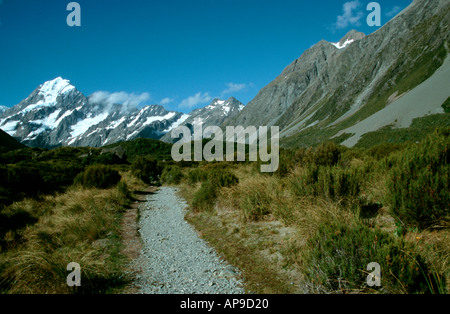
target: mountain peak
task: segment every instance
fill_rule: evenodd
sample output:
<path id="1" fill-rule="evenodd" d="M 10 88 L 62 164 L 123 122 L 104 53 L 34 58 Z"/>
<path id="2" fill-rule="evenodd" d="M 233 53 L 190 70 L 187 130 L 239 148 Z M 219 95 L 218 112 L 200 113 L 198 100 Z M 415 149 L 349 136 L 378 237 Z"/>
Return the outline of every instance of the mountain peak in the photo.
<path id="1" fill-rule="evenodd" d="M 45 96 L 49 96 L 66 93 L 75 88 L 73 85 L 71 85 L 69 80 L 63 79 L 62 77 L 58 77 L 50 81 L 48 81 L 42 84 L 39 88 L 40 94 L 41 94 Z"/>
<path id="2" fill-rule="evenodd" d="M 224 100 L 217 98 L 213 99 L 213 100 L 210 105 L 222 105 L 226 102 Z"/>
<path id="3" fill-rule="evenodd" d="M 351 30 L 337 43 L 330 43 L 334 46 L 339 49 L 342 49 L 346 47 L 355 41 L 363 39 L 365 36 L 365 34 L 361 32 L 355 30 Z"/>

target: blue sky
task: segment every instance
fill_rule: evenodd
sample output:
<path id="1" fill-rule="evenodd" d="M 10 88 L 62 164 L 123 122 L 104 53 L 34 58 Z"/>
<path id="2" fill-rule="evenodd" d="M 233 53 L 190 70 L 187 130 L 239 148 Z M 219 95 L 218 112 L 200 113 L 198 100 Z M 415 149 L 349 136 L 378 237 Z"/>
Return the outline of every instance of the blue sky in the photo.
<path id="1" fill-rule="evenodd" d="M 245 104 L 255 97 L 259 90 L 268 84 L 307 49 L 322 39 L 337 43 L 351 28 L 369 34 L 376 31 L 377 27 L 369 27 L 366 22 L 368 0 L 343 1 L 329 0 L 308 1 L 292 0 L 78 0 L 81 7 L 81 27 L 69 27 L 65 21 L 70 12 L 66 10 L 69 0 L 0 0 L 0 105 L 11 107 L 25 98 L 42 83 L 60 76 L 67 79 L 87 96 L 100 92 L 102 96 L 131 102 L 140 106 L 152 104 L 163 104 L 167 109 L 185 112 L 207 105 L 214 97 L 226 98 L 233 96 Z M 396 14 L 410 4 L 412 0 L 378 0 L 382 10 L 382 25 Z"/>

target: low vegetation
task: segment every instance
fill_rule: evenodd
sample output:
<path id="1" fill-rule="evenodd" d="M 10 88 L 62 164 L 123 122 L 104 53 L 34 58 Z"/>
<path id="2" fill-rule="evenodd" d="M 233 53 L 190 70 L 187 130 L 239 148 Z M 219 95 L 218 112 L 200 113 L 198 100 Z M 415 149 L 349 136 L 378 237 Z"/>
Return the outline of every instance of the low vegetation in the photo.
<path id="1" fill-rule="evenodd" d="M 95 188 L 86 189 L 80 186 L 73 186 L 63 193 L 45 196 L 39 199 L 27 199 L 13 204 L 3 209 L 0 214 L 1 223 L 0 230 L 0 293 L 105 293 L 114 291 L 126 283 L 122 267 L 126 261 L 120 253 L 120 218 L 125 206 L 130 202 L 129 193 L 123 185 L 100 190 Z M 66 267 L 71 262 L 79 263 L 82 267 L 82 285 L 78 288 L 69 288 L 66 283 L 67 272 Z"/>
<path id="2" fill-rule="evenodd" d="M 113 293 L 122 289 L 131 280 L 126 274 L 127 258 L 122 254 L 121 225 L 122 216 L 134 198 L 133 191 L 141 189 L 145 186 L 141 180 L 131 175 L 129 168 L 122 159 L 98 149 L 84 148 L 63 148 L 48 150 L 24 148 L 0 154 L 0 170 L 2 178 L 0 189 L 1 200 L 0 209 L 0 293 L 45 293 L 80 293 L 84 294 L 101 293 Z M 66 268 L 71 261 L 81 264 L 81 287 L 70 287 L 65 283 L 69 273 Z"/>
<path id="3" fill-rule="evenodd" d="M 193 209 L 187 217 L 202 233 L 233 264 L 243 270 L 249 292 L 268 293 L 447 293 L 449 278 L 449 192 L 449 128 L 433 133 L 420 143 L 384 144 L 368 148 L 345 148 L 332 143 L 322 144 L 315 148 L 302 148 L 295 150 L 282 150 L 280 158 L 282 166 L 276 174 L 259 174 L 259 163 L 238 163 L 200 164 L 197 168 L 183 168 L 184 177 L 181 182 L 182 192 Z M 382 268 L 382 287 L 367 286 L 367 264 L 377 262 Z M 219 184 L 221 177 L 227 177 L 226 184 Z"/>
<path id="4" fill-rule="evenodd" d="M 147 185 L 178 185 L 191 209 L 186 217 L 227 260 L 242 271 L 247 291 L 253 293 L 448 293 L 450 272 L 448 267 L 450 252 L 449 179 L 449 128 L 442 128 L 420 142 L 386 143 L 370 147 L 345 148 L 334 143 L 326 143 L 310 148 L 280 149 L 280 170 L 272 174 L 259 173 L 261 162 L 173 162 L 164 159 L 165 148 L 160 151 L 163 155 L 148 154 L 147 141 L 119 144 L 129 149 L 125 157 L 116 146 L 107 149 L 79 148 L 61 148 L 50 150 L 23 148 L 0 154 L 0 171 L 3 179 L 0 186 L 0 293 L 118 293 L 130 281 L 125 271 L 128 260 L 121 252 L 122 242 L 120 227 L 122 216 L 134 198 L 134 193 Z M 66 286 L 67 266 L 71 262 L 82 264 L 82 286 L 76 289 Z M 382 286 L 367 286 L 367 264 L 377 262 L 382 270 Z M 134 156 L 129 159 L 130 146 Z"/>

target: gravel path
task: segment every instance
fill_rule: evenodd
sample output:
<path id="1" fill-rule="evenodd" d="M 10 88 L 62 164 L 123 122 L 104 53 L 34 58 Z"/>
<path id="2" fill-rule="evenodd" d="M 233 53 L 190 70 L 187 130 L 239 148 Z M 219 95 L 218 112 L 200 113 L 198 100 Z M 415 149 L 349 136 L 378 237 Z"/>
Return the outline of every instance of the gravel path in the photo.
<path id="1" fill-rule="evenodd" d="M 239 275 L 238 270 L 232 267 L 218 257 L 216 253 L 206 242 L 199 238 L 193 227 L 184 220 L 187 204 L 176 195 L 177 189 L 169 187 L 162 187 L 157 193 L 148 196 L 148 202 L 142 204 L 140 210 L 140 219 L 139 226 L 143 244 L 140 257 L 136 260 L 137 266 L 140 270 L 136 284 L 140 289 L 139 293 L 148 294 L 238 294 L 245 292 L 240 281 L 235 278 Z"/>

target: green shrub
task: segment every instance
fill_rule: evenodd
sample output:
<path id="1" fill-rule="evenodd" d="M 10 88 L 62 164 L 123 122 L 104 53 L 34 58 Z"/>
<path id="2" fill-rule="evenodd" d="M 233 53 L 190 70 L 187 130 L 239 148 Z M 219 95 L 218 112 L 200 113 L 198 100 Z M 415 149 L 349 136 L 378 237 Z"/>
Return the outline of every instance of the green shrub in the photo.
<path id="1" fill-rule="evenodd" d="M 207 211 L 212 210 L 217 196 L 218 187 L 214 184 L 208 180 L 203 182 L 200 188 L 194 195 L 192 203 L 193 208 L 198 211 Z"/>
<path id="2" fill-rule="evenodd" d="M 232 173 L 228 170 L 224 169 L 213 169 L 208 175 L 208 179 L 211 183 L 219 188 L 224 187 L 229 187 L 238 184 L 239 182 L 238 178 Z"/>
<path id="3" fill-rule="evenodd" d="M 338 169 L 334 172 L 336 172 L 336 179 L 334 185 L 335 194 L 335 199 L 350 199 L 354 198 L 358 196 L 360 192 L 361 181 L 362 181 L 357 170 L 351 168 L 349 169 Z"/>
<path id="4" fill-rule="evenodd" d="M 311 149 L 306 152 L 304 159 L 305 163 L 314 164 L 320 166 L 333 166 L 337 165 L 340 159 L 342 148 L 334 143 L 332 142 L 328 142 L 320 145 L 313 150 Z"/>
<path id="5" fill-rule="evenodd" d="M 367 279 L 368 273 L 365 269 L 369 263 L 376 262 L 381 266 L 381 283 L 380 292 L 395 293 L 422 293 L 429 292 L 427 277 L 429 273 L 428 269 L 424 262 L 422 257 L 403 241 L 393 238 L 388 234 L 378 230 L 371 229 L 361 224 L 357 225 L 347 225 L 337 222 L 331 225 L 327 224 L 321 225 L 316 234 L 308 240 L 308 250 L 303 252 L 303 259 L 306 265 L 307 275 L 312 282 L 324 292 L 368 291 Z"/>
<path id="6" fill-rule="evenodd" d="M 110 165 L 115 165 L 126 164 L 126 161 L 122 159 L 116 154 L 110 153 L 111 152 L 102 153 L 98 152 L 97 154 L 91 154 L 87 156 L 85 156 L 82 160 L 82 164 L 86 166 L 91 165 L 97 164 Z"/>
<path id="7" fill-rule="evenodd" d="M 309 164 L 302 169 L 304 170 L 290 178 L 291 187 L 296 195 L 301 196 L 307 196 L 322 197 L 334 201 L 349 200 L 358 196 L 360 192 L 360 188 L 362 179 L 357 169 L 351 168 L 344 169 L 337 166 L 332 167 L 326 166 L 320 166 L 313 164 Z"/>
<path id="8" fill-rule="evenodd" d="M 198 182 L 202 182 L 206 180 L 208 175 L 207 176 L 207 172 L 199 168 L 193 168 L 195 169 L 191 169 L 188 174 L 188 180 L 189 184 L 193 185 L 197 183 Z"/>
<path id="9" fill-rule="evenodd" d="M 179 184 L 182 178 L 183 178 L 183 174 L 181 170 L 178 166 L 168 166 L 167 168 L 166 166 L 162 172 L 161 179 L 161 181 L 166 184 Z"/>
<path id="10" fill-rule="evenodd" d="M 82 166 L 73 162 L 61 161 L 43 162 L 23 161 L 16 164 L 5 166 L 0 164 L 0 176 L 2 179 L 0 182 L 0 205 L 6 205 L 10 204 L 14 201 L 18 201 L 26 197 L 36 197 L 45 194 L 50 194 L 56 192 L 62 192 L 67 187 L 71 185 L 76 175 L 83 170 Z"/>
<path id="11" fill-rule="evenodd" d="M 280 149 L 279 158 L 279 168 L 274 174 L 280 177 L 285 177 L 289 174 L 299 161 L 295 158 L 296 156 L 296 152 L 292 150 L 288 150 L 284 148 Z"/>
<path id="12" fill-rule="evenodd" d="M 121 181 L 120 181 L 117 186 L 118 191 L 120 196 L 121 197 L 126 200 L 130 199 L 131 197 L 131 193 L 129 189 L 127 184 L 125 182 Z"/>
<path id="13" fill-rule="evenodd" d="M 147 184 L 151 184 L 155 182 L 159 181 L 159 177 L 161 174 L 161 168 L 156 160 L 148 157 L 138 156 L 134 161 L 131 166 L 132 174 L 142 181 Z"/>
<path id="14" fill-rule="evenodd" d="M 115 170 L 107 166 L 101 165 L 94 165 L 89 167 L 83 172 L 78 174 L 74 180 L 74 184 L 80 185 L 87 188 L 91 188 L 106 189 L 112 187 L 116 185 L 120 182 L 121 178 L 120 174 Z"/>
<path id="15" fill-rule="evenodd" d="M 194 194 L 193 203 L 193 207 L 198 210 L 211 210 L 217 197 L 218 190 L 223 187 L 229 187 L 238 184 L 239 181 L 237 177 L 229 171 L 225 169 L 221 168 L 214 168 L 208 173 L 207 180 L 203 182 L 199 190 Z"/>
<path id="16" fill-rule="evenodd" d="M 450 113 L 450 96 L 443 104 L 442 106 L 444 110 L 445 113 Z"/>
<path id="17" fill-rule="evenodd" d="M 450 128 L 445 130 L 437 131 L 420 144 L 411 146 L 403 152 L 395 155 L 392 159 L 393 164 L 387 186 L 387 198 L 390 203 L 392 214 L 409 226 L 424 229 L 428 228 L 440 223 L 449 221 L 449 206 L 450 202 L 449 183 L 449 175 L 450 167 L 449 165 L 450 153 L 449 149 L 450 143 L 449 137 L 450 133 Z"/>
<path id="18" fill-rule="evenodd" d="M 376 158 L 377 160 L 381 160 L 382 158 L 387 157 L 392 153 L 393 153 L 400 150 L 405 147 L 404 146 L 403 144 L 395 143 L 384 143 L 377 145 L 367 150 L 367 155 Z"/>

